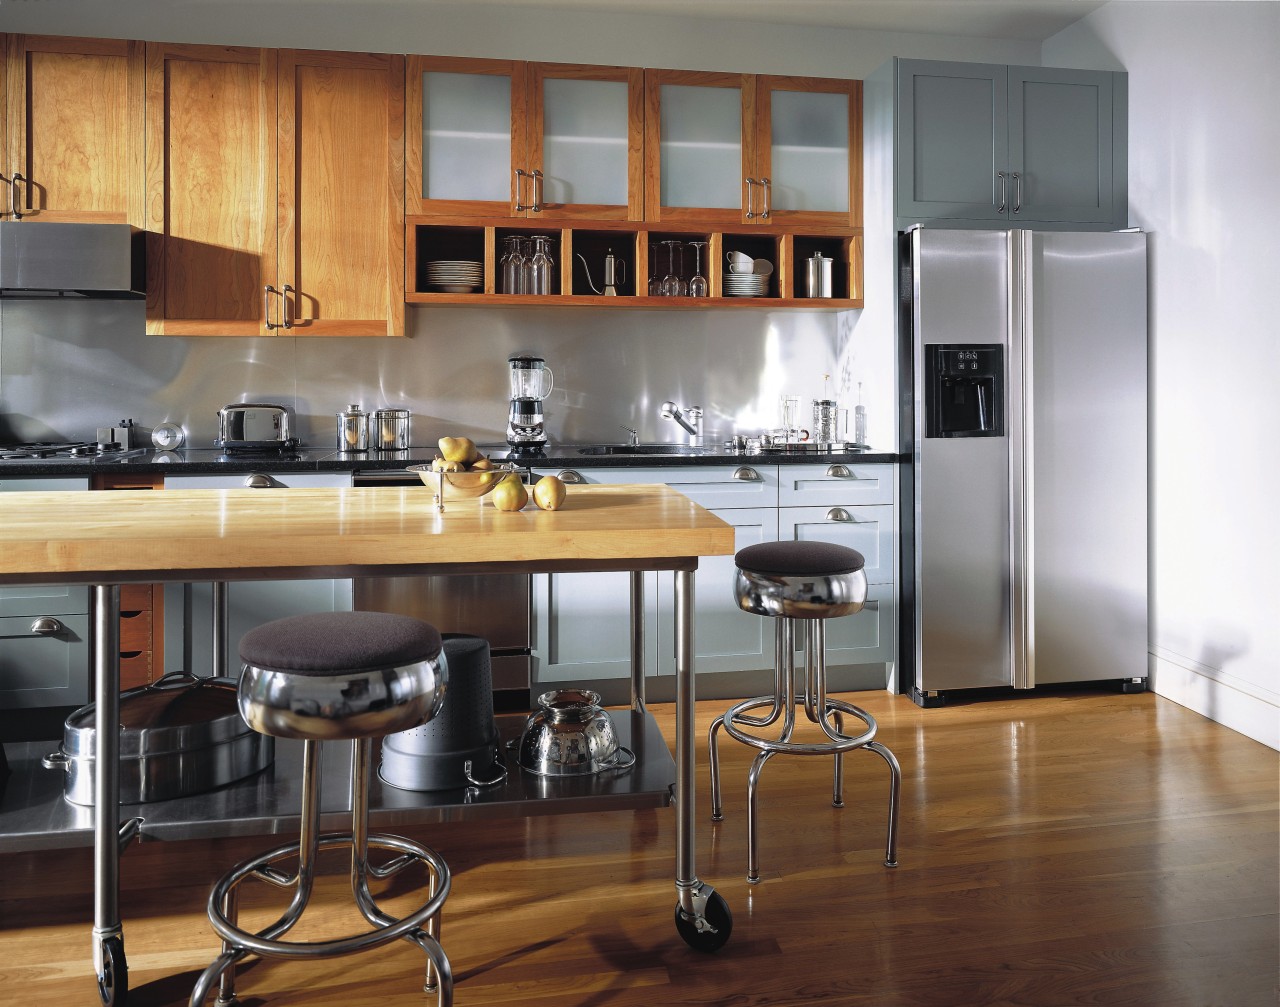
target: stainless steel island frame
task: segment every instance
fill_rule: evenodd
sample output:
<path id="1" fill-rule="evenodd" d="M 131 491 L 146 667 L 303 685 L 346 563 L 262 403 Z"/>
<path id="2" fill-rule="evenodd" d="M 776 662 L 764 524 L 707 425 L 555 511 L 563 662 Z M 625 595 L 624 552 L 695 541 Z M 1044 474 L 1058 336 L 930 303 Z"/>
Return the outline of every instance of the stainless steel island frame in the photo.
<path id="1" fill-rule="evenodd" d="M 643 570 L 675 572 L 676 743 L 675 764 L 677 931 L 694 949 L 717 950 L 728 939 L 733 921 L 722 896 L 697 878 L 695 857 L 694 576 L 700 556 L 733 554 L 733 528 L 667 486 L 576 486 L 562 511 L 503 513 L 474 501 L 459 501 L 438 514 L 430 495 L 419 488 L 389 487 L 293 490 L 264 496 L 251 490 L 188 490 L 149 494 L 11 493 L 0 499 L 0 584 L 81 583 L 92 585 L 94 679 L 97 704 L 95 806 L 91 812 L 95 871 L 93 953 L 101 1000 L 108 1006 L 126 1001 L 128 981 L 118 894 L 119 858 L 123 847 L 139 833 L 160 838 L 280 830 L 298 817 L 281 807 L 239 817 L 240 827 L 222 828 L 212 815 L 161 813 L 153 828 L 144 815 L 120 823 L 118 765 L 118 629 L 120 584 L 165 581 L 283 579 L 502 572 L 632 571 L 633 710 L 627 726 L 632 745 L 666 749 L 643 708 L 643 628 L 638 583 Z M 375 809 L 374 821 L 381 824 L 453 818 L 456 807 L 392 798 Z M 481 814 L 511 813 L 510 800 L 472 806 Z M 639 806 L 644 796 L 619 789 L 616 806 Z M 48 841 L 56 825 L 43 828 L 27 845 L 59 845 Z M 574 797 L 599 799 L 590 786 L 548 811 L 574 806 Z M 0 802 L 0 849 L 4 848 L 6 808 Z M 69 816 L 90 812 L 67 806 L 51 814 Z"/>

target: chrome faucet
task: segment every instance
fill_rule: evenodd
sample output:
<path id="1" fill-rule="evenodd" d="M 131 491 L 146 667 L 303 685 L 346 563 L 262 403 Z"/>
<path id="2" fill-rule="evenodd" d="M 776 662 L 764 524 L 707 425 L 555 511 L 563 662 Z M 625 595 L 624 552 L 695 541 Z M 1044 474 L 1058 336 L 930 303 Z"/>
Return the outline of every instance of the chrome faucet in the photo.
<path id="1" fill-rule="evenodd" d="M 694 446 L 701 446 L 703 442 L 703 409 L 699 406 L 688 406 L 683 410 L 672 401 L 664 401 L 660 408 L 662 418 L 674 420 L 689 434 L 689 445 Z"/>

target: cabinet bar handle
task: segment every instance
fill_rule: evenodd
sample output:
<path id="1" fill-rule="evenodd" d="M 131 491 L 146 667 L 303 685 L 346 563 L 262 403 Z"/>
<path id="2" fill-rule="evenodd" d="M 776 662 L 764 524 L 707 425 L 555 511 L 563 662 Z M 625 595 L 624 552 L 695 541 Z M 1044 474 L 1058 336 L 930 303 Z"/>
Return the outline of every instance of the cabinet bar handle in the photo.
<path id="1" fill-rule="evenodd" d="M 31 623 L 30 632 L 35 635 L 50 636 L 55 635 L 63 630 L 63 625 L 55 618 L 46 616 L 37 618 Z"/>
<path id="2" fill-rule="evenodd" d="M 847 509 L 840 507 L 834 507 L 829 510 L 826 515 L 826 520 L 834 522 L 852 522 L 853 518 Z"/>
<path id="3" fill-rule="evenodd" d="M 523 194 L 523 179 L 527 174 L 523 169 L 517 168 L 514 171 L 516 178 L 516 202 L 515 211 L 520 212 L 529 210 L 530 206 L 521 202 Z"/>
<path id="4" fill-rule="evenodd" d="M 997 213 L 1004 213 L 1006 209 L 1007 199 L 1007 184 L 1004 172 L 997 172 L 997 176 L 1000 181 L 1000 192 L 999 203 L 997 207 Z"/>
<path id="5" fill-rule="evenodd" d="M 1022 198 L 1022 176 L 1016 172 L 1012 176 L 1015 183 L 1015 193 L 1013 211 L 1015 214 L 1020 213 Z"/>
<path id="6" fill-rule="evenodd" d="M 530 208 L 534 213 L 542 212 L 543 208 L 543 190 L 544 176 L 540 169 L 534 169 L 531 174 L 533 189 L 533 202 Z"/>
<path id="7" fill-rule="evenodd" d="M 733 479 L 741 481 L 752 481 L 750 482 L 762 481 L 762 477 L 755 469 L 749 466 L 741 466 L 733 474 Z"/>
<path id="8" fill-rule="evenodd" d="M 753 187 L 756 183 L 755 179 L 748 177 L 745 180 L 747 184 L 747 211 L 745 215 L 747 219 L 753 219 L 755 215 L 754 212 L 754 191 Z"/>
<path id="9" fill-rule="evenodd" d="M 763 177 L 758 181 L 762 187 L 763 193 L 762 197 L 763 201 L 763 209 L 760 215 L 761 219 L 766 219 L 770 217 L 771 189 L 771 179 Z"/>
<path id="10" fill-rule="evenodd" d="M 267 284 L 264 289 L 264 306 L 265 322 L 267 330 L 272 330 L 281 327 L 272 321 L 271 300 L 271 295 L 277 292 L 273 285 Z"/>
<path id="11" fill-rule="evenodd" d="M 831 478 L 853 478 L 853 474 L 846 465 L 840 463 L 836 463 L 829 466 L 826 471 L 826 477 Z"/>
<path id="12" fill-rule="evenodd" d="M 583 484 L 585 481 L 583 477 L 578 471 L 569 469 L 559 471 L 558 477 L 564 484 Z"/>
<path id="13" fill-rule="evenodd" d="M 293 320 L 289 309 L 290 305 L 289 294 L 294 292 L 296 295 L 296 290 L 290 284 L 285 284 L 281 293 L 283 317 L 283 328 L 288 329 L 293 328 Z"/>
<path id="14" fill-rule="evenodd" d="M 19 196 L 19 182 L 25 180 L 21 173 L 16 172 L 12 175 L 11 182 L 11 213 L 15 220 L 22 218 L 21 203 Z"/>

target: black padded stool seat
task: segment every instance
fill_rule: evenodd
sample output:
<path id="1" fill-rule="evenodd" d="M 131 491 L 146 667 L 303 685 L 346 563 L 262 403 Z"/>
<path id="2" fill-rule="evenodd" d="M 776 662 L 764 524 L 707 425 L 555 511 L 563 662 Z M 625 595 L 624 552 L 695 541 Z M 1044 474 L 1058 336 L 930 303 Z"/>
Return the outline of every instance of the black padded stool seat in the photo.
<path id="1" fill-rule="evenodd" d="M 239 654 L 245 664 L 303 675 L 347 674 L 433 660 L 441 653 L 442 636 L 434 626 L 411 617 L 379 612 L 338 612 L 309 614 L 279 619 L 251 630 L 241 639 Z"/>
<path id="2" fill-rule="evenodd" d="M 736 552 L 735 563 L 739 569 L 758 574 L 789 577 L 832 576 L 854 573 L 864 568 L 865 560 L 862 554 L 851 548 L 832 543 L 816 541 L 778 541 L 753 545 Z"/>

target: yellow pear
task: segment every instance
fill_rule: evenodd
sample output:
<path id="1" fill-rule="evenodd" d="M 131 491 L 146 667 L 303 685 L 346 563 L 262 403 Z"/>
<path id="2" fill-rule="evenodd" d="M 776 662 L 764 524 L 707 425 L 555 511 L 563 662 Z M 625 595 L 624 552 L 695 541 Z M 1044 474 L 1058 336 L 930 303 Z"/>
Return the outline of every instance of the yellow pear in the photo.
<path id="1" fill-rule="evenodd" d="M 462 471 L 464 467 L 462 463 L 455 460 L 450 460 L 437 456 L 432 462 L 432 469 L 436 471 L 442 471 L 451 472 Z"/>
<path id="2" fill-rule="evenodd" d="M 515 473 L 511 473 L 501 480 L 491 493 L 492 505 L 500 511 L 519 511 L 529 502 L 529 495 L 519 475 Z"/>
<path id="3" fill-rule="evenodd" d="M 567 493 L 566 487 L 562 480 L 553 475 L 548 475 L 539 480 L 533 490 L 533 499 L 537 506 L 543 510 L 552 511 L 558 510 L 563 504 Z"/>
<path id="4" fill-rule="evenodd" d="M 473 441 L 464 437 L 441 437 L 438 442 L 438 447 L 444 458 L 448 461 L 455 461 L 465 465 L 472 463 L 481 455 Z"/>
<path id="5" fill-rule="evenodd" d="M 471 464 L 471 470 L 490 470 L 494 467 L 492 462 L 487 456 L 481 455 Z"/>

